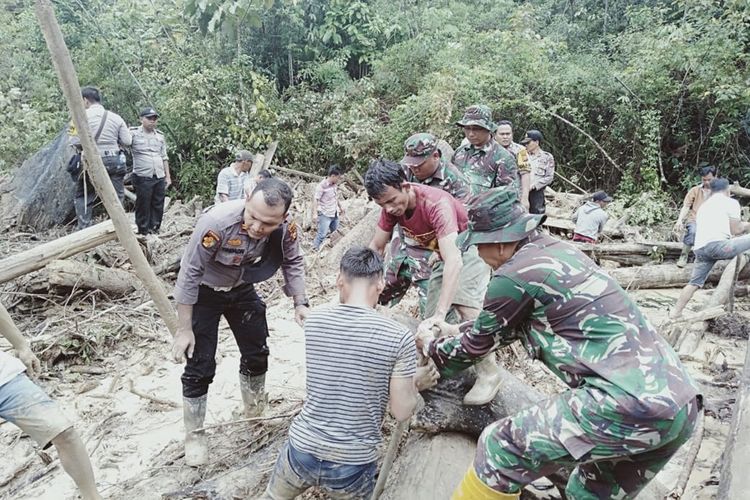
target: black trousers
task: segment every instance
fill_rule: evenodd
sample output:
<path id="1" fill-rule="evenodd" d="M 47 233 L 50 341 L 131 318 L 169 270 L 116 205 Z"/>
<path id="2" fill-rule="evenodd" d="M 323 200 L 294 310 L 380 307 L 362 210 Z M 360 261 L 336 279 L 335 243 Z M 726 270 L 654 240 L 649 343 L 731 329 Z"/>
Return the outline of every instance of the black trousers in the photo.
<path id="1" fill-rule="evenodd" d="M 139 234 L 155 233 L 159 231 L 163 216 L 166 187 L 166 182 L 165 178 L 145 177 L 133 174 L 132 179 L 132 183 L 136 194 L 135 209 L 135 219 Z"/>
<path id="2" fill-rule="evenodd" d="M 215 374 L 216 368 L 215 357 L 218 339 L 218 325 L 222 315 L 227 319 L 241 354 L 239 372 L 244 375 L 257 376 L 267 372 L 269 350 L 267 346 L 268 329 L 266 319 L 266 305 L 256 293 L 252 284 L 245 284 L 226 292 L 216 291 L 209 287 L 201 285 L 197 302 L 193 307 L 192 325 L 195 338 L 195 346 L 192 358 L 188 359 L 181 379 L 184 397 L 195 398 L 206 394 Z"/>
<path id="3" fill-rule="evenodd" d="M 88 227 L 92 224 L 93 212 L 95 206 L 99 199 L 94 187 L 90 182 L 88 176 L 81 175 L 77 183 L 77 187 L 74 202 L 74 206 L 78 223 L 78 229 L 82 229 Z M 102 156 L 102 161 L 109 174 L 113 186 L 122 205 L 124 198 L 124 179 L 125 169 L 124 165 L 120 166 L 119 157 L 110 155 L 108 156 Z"/>
<path id="4" fill-rule="evenodd" d="M 541 189 L 531 189 L 529 193 L 529 213 L 536 214 L 544 214 L 546 209 L 546 203 L 544 195 L 545 186 Z"/>

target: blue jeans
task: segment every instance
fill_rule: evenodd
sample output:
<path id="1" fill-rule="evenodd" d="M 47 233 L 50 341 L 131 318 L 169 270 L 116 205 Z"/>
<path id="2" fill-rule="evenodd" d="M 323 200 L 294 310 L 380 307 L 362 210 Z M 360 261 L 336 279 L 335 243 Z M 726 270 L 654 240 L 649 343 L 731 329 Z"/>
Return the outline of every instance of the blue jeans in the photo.
<path id="1" fill-rule="evenodd" d="M 683 242 L 685 245 L 692 246 L 694 245 L 696 233 L 696 221 L 686 223 L 684 238 L 683 236 Z"/>
<path id="2" fill-rule="evenodd" d="M 288 441 L 282 449 L 276 463 L 268 486 L 261 500 L 292 500 L 312 486 L 318 486 L 333 500 L 368 500 L 371 496 L 375 486 L 376 462 L 362 465 L 345 465 L 319 459 L 312 455 L 295 449 Z"/>
<path id="3" fill-rule="evenodd" d="M 313 245 L 314 249 L 318 250 L 323 241 L 329 234 L 334 232 L 338 227 L 339 222 L 338 215 L 332 217 L 328 217 L 318 212 L 318 225 L 317 234 L 314 240 Z"/>
<path id="4" fill-rule="evenodd" d="M 699 287 L 703 286 L 710 272 L 717 261 L 731 259 L 744 252 L 750 251 L 750 234 L 725 240 L 712 242 L 694 251 L 696 258 L 695 264 L 689 284 Z"/>

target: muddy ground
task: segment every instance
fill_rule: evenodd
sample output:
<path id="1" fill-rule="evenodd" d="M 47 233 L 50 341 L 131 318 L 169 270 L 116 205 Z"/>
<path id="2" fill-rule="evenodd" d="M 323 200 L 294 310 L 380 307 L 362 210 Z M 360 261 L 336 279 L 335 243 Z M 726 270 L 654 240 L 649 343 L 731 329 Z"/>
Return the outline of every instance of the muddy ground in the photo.
<path id="1" fill-rule="evenodd" d="M 207 498 L 256 498 L 272 467 L 278 445 L 284 440 L 289 421 L 304 399 L 304 346 L 301 328 L 293 320 L 292 302 L 281 294 L 279 276 L 259 287 L 267 300 L 271 356 L 267 382 L 272 404 L 264 421 L 238 423 L 240 400 L 237 382 L 239 353 L 226 323 L 221 323 L 217 374 L 209 394 L 207 424 L 210 428 L 211 463 L 200 471 L 185 466 L 181 446 L 183 434 L 180 383 L 182 367 L 169 361 L 170 337 L 145 293 L 139 291 L 125 297 L 107 297 L 94 290 L 48 290 L 43 270 L 0 286 L 0 297 L 47 367 L 38 383 L 58 401 L 86 441 L 103 496 L 114 499 Z M 750 307 L 746 299 L 738 299 L 736 319 L 716 323 L 693 354 L 683 358 L 706 395 L 705 434 L 683 498 L 715 498 L 721 456 L 729 426 L 736 382 L 743 364 L 747 339 L 744 314 Z M 73 483 L 57 464 L 55 450 L 41 451 L 11 423 L 0 423 L 0 497 L 19 499 L 77 499 Z M 188 238 L 196 208 L 193 204 L 172 204 L 161 237 L 143 241 L 154 264 L 173 258 Z M 324 265 L 327 248 L 317 255 L 310 252 L 313 230 L 301 231 L 301 242 L 307 254 L 308 288 L 313 306 L 336 299 L 334 281 L 336 270 Z M 539 363 L 526 359 L 522 349 L 507 349 L 500 355 L 505 365 L 518 376 L 546 393 L 562 390 L 562 386 Z M 650 320 L 657 326 L 666 324 L 666 313 L 678 294 L 677 290 L 632 292 Z M 66 232 L 62 229 L 41 235 L 15 228 L 4 233 L 0 247 L 7 256 Z M 128 268 L 124 254 L 114 241 L 75 259 Z M 350 192 L 342 232 L 349 229 L 368 211 L 364 200 Z M 453 460 L 461 475 L 468 465 L 464 455 L 445 456 L 445 467 Z M 409 296 L 397 307 L 401 312 L 415 313 L 415 297 Z M 691 305 L 696 311 L 711 291 L 700 291 Z M 171 271 L 160 276 L 170 288 L 176 275 Z M 397 474 L 427 475 L 427 471 L 396 470 Z M 305 212 L 304 199 L 294 207 L 299 216 Z M 305 498 L 325 498 L 316 492 L 309 492 Z M 387 420 L 384 428 L 389 435 L 394 423 Z M 539 497 L 554 498 L 548 491 Z M 391 491 L 387 498 L 400 498 Z M 297 184 L 298 193 L 306 186 Z"/>

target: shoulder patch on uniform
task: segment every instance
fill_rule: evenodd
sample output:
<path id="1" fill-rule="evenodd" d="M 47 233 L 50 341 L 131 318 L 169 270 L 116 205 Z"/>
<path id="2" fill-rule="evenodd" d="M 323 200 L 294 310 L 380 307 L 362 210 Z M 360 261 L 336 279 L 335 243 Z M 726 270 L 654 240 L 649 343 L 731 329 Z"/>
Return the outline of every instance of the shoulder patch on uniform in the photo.
<path id="1" fill-rule="evenodd" d="M 220 236 L 212 230 L 208 230 L 204 235 L 202 239 L 202 246 L 207 249 L 214 247 L 216 243 L 220 241 Z"/>
<path id="2" fill-rule="evenodd" d="M 297 238 L 298 228 L 296 223 L 293 219 L 292 221 L 288 223 L 287 230 L 291 239 L 296 240 Z"/>
<path id="3" fill-rule="evenodd" d="M 227 244 L 231 246 L 240 246 L 242 243 L 242 239 L 238 238 L 232 238 L 227 241 Z"/>

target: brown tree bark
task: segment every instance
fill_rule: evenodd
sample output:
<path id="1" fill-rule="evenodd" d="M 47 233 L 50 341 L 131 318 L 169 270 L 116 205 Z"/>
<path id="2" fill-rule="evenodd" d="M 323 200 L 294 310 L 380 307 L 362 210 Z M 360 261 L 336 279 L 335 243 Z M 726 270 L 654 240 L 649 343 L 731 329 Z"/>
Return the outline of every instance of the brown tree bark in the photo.
<path id="1" fill-rule="evenodd" d="M 47 272 L 49 285 L 59 287 L 100 290 L 110 296 L 120 296 L 128 294 L 139 287 L 140 283 L 135 275 L 123 270 L 108 268 L 100 265 L 83 263 L 78 261 L 64 260 L 54 260 L 47 267 Z"/>

